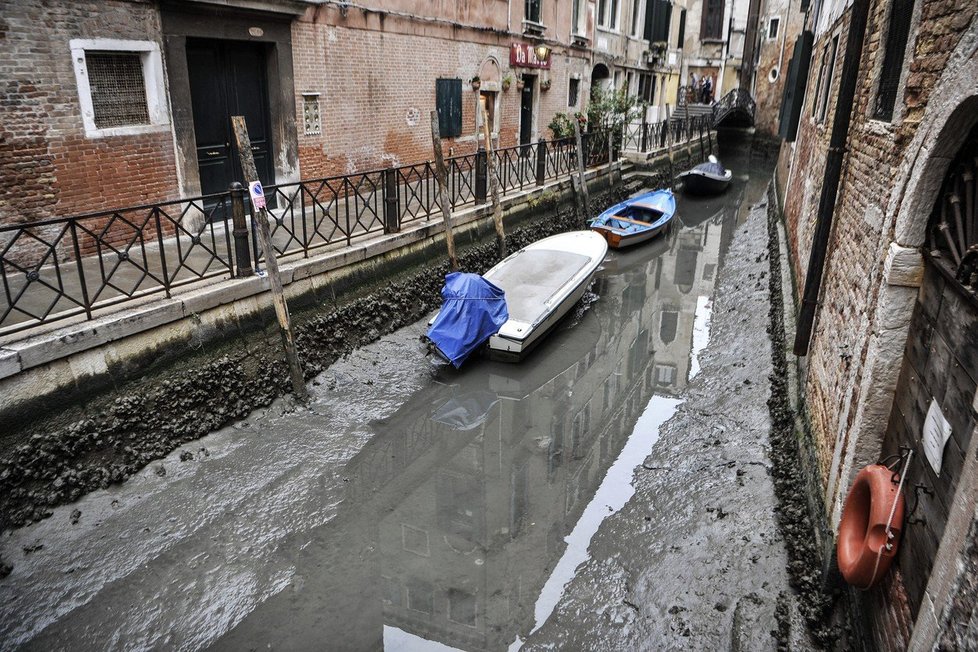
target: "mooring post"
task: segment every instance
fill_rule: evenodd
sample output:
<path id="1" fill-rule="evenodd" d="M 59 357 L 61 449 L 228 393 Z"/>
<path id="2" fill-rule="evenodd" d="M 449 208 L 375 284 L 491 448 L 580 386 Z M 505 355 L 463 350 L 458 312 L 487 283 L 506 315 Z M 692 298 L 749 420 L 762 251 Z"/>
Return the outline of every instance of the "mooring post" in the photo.
<path id="1" fill-rule="evenodd" d="M 233 228 L 232 232 L 235 245 L 236 276 L 240 278 L 254 275 L 254 268 L 252 264 L 249 237 L 249 231 L 245 215 L 245 199 L 247 192 L 240 182 L 232 182 L 229 187 L 229 192 L 231 201 L 232 221 Z"/>
<path id="2" fill-rule="evenodd" d="M 487 161 L 487 170 L 490 190 L 493 220 L 496 232 L 498 254 L 501 260 L 507 256 L 507 250 L 500 198 L 500 185 L 491 138 L 490 127 L 488 123 L 484 101 L 480 100 L 480 110 L 483 129 L 484 148 Z"/>
<path id="3" fill-rule="evenodd" d="M 579 121 L 574 117 L 573 122 L 577 151 L 578 175 L 580 190 L 580 196 L 585 219 L 590 216 L 589 199 L 587 185 L 585 175 L 585 165 L 584 163 L 585 153 L 583 145 L 583 138 L 580 129 Z"/>
<path id="4" fill-rule="evenodd" d="M 384 227 L 385 233 L 395 233 L 399 231 L 399 217 L 398 215 L 399 203 L 397 177 L 397 170 L 394 168 L 387 168 L 383 172 L 384 214 Z"/>
<path id="5" fill-rule="evenodd" d="M 255 206 L 253 201 L 253 218 L 257 223 L 257 232 L 264 252 L 273 301 L 289 368 L 293 390 L 296 399 L 304 403 L 308 400 L 308 396 L 302 369 L 295 344 L 295 340 L 291 325 L 288 307 L 285 297 L 275 251 L 271 239 L 271 233 L 266 209 L 263 201 L 261 206 Z M 239 159 L 245 180 L 249 184 L 259 181 L 252 154 L 250 139 L 244 116 L 231 116 L 232 124 L 238 150 Z"/>
<path id="6" fill-rule="evenodd" d="M 487 156 L 484 146 L 480 143 L 476 152 L 475 165 L 475 181 L 474 198 L 477 205 L 486 203 L 488 194 L 487 163 Z"/>
<path id="7" fill-rule="evenodd" d="M 607 138 L 608 167 L 609 185 L 610 188 L 614 188 L 613 159 L 613 127 L 609 127 L 606 138 Z"/>
<path id="8" fill-rule="evenodd" d="M 544 185 L 546 176 L 546 168 L 547 146 L 546 140 L 542 138 L 538 140 L 536 154 L 536 170 L 535 168 L 536 184 L 538 187 Z"/>
<path id="9" fill-rule="evenodd" d="M 438 202 L 442 212 L 450 267 L 451 271 L 458 271 L 459 267 L 456 255 L 452 227 L 451 205 L 449 201 L 447 185 L 447 174 L 442 149 L 439 128 L 438 110 L 431 110 L 431 126 L 433 147 L 436 167 L 436 179 L 439 187 L 438 196 Z"/>
<path id="10" fill-rule="evenodd" d="M 666 106 L 666 145 L 669 164 L 670 186 L 674 192 L 676 188 L 675 181 L 675 174 L 672 147 L 671 109 L 668 104 Z"/>
<path id="11" fill-rule="evenodd" d="M 648 150 L 648 109 L 643 109 L 642 123 L 641 134 L 640 149 L 642 153 L 646 153 Z"/>

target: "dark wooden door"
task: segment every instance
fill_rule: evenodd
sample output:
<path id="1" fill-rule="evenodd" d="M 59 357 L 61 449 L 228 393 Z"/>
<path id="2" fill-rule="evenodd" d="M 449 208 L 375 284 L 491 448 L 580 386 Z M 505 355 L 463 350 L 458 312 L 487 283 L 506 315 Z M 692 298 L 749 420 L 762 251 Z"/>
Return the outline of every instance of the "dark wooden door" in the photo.
<path id="1" fill-rule="evenodd" d="M 520 144 L 525 145 L 531 143 L 532 135 L 533 91 L 535 76 L 525 75 L 523 77 L 525 84 L 521 94 L 520 125 Z"/>
<path id="2" fill-rule="evenodd" d="M 187 56 L 197 154 L 202 194 L 224 192 L 232 181 L 244 181 L 232 132 L 230 118 L 234 115 L 244 115 L 247 121 L 253 156 L 260 179 L 265 186 L 274 184 L 274 171 L 271 154 L 272 147 L 266 73 L 265 49 L 263 45 L 228 41 L 190 39 L 187 44 Z"/>

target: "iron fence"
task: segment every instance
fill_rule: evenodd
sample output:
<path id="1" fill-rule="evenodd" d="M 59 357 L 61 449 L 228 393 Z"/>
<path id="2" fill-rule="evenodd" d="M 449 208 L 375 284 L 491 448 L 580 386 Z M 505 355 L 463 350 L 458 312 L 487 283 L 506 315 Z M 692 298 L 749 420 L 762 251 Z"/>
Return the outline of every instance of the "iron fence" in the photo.
<path id="1" fill-rule="evenodd" d="M 10 225 L 0 225 L 0 336 L 71 317 L 92 318 L 94 311 L 158 293 L 169 297 L 175 288 L 211 278 L 253 275 L 252 261 L 264 260 L 253 226 L 247 223 L 247 193 L 237 182 L 224 193 Z M 436 167 L 430 162 L 269 186 L 266 190 L 273 246 L 278 255 L 308 257 L 325 248 L 349 246 L 357 239 L 371 234 L 392 233 L 412 223 L 438 217 Z M 493 154 L 503 194 L 536 187 L 576 171 L 578 152 L 573 137 L 497 149 Z M 708 121 L 693 119 L 673 124 L 643 124 L 637 136 L 631 126 L 622 132 L 596 131 L 582 134 L 583 157 L 587 167 L 603 165 L 623 147 L 645 151 L 661 147 L 668 129 L 677 141 L 709 128 Z M 487 202 L 487 155 L 481 151 L 447 158 L 449 200 L 454 208 Z"/>

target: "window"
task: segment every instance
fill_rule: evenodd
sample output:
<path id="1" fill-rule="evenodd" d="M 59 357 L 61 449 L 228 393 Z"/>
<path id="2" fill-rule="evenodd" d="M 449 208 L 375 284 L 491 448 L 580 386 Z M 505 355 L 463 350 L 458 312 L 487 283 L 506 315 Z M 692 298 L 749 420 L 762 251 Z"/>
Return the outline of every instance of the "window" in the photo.
<path id="1" fill-rule="evenodd" d="M 631 31 L 632 36 L 638 37 L 640 34 L 640 27 L 644 24 L 643 15 L 644 4 L 643 0 L 633 0 L 632 22 Z"/>
<path id="2" fill-rule="evenodd" d="M 677 368 L 672 365 L 655 365 L 656 380 L 657 384 L 669 386 L 674 384 L 677 374 Z"/>
<path id="3" fill-rule="evenodd" d="M 305 135 L 317 135 L 321 134 L 321 124 L 319 98 L 319 93 L 302 93 L 303 122 L 304 132 Z"/>
<path id="4" fill-rule="evenodd" d="M 462 83 L 461 79 L 436 79 L 436 106 L 439 118 L 439 129 L 441 137 L 456 137 L 462 134 L 462 107 L 461 103 Z"/>
<path id="5" fill-rule="evenodd" d="M 724 8 L 723 0 L 704 0 L 703 7 L 703 12 L 700 37 L 705 40 L 718 40 L 722 39 L 723 18 Z"/>
<path id="6" fill-rule="evenodd" d="M 541 23 L 541 6 L 542 0 L 525 0 L 525 20 L 536 23 Z"/>
<path id="7" fill-rule="evenodd" d="M 653 43 L 667 43 L 669 40 L 669 33 L 671 17 L 672 5 L 670 0 L 652 0 L 650 15 L 647 19 L 645 38 Z"/>
<path id="8" fill-rule="evenodd" d="M 475 596 L 467 592 L 454 588 L 448 590 L 449 614 L 449 619 L 454 622 L 474 627 L 476 624 L 476 600 Z"/>
<path id="9" fill-rule="evenodd" d="M 913 0 L 892 0 L 890 11 L 889 26 L 877 93 L 876 104 L 873 117 L 880 120 L 892 121 L 894 108 L 904 61 L 914 4 Z"/>
<path id="10" fill-rule="evenodd" d="M 576 107 L 578 104 L 579 98 L 580 80 L 572 77 L 569 81 L 568 94 L 568 107 Z"/>
<path id="11" fill-rule="evenodd" d="M 84 127 L 87 136 L 96 137 L 144 133 L 168 129 L 169 118 L 165 100 L 162 65 L 159 47 L 155 42 L 108 39 L 75 39 L 70 41 L 70 45 Z"/>
<path id="12" fill-rule="evenodd" d="M 681 49 L 682 51 L 685 37 L 686 17 L 686 11 L 684 8 L 680 13 L 679 25 L 677 43 L 677 49 Z"/>
<path id="13" fill-rule="evenodd" d="M 617 29 L 619 16 L 619 0 L 599 0 L 598 7 L 598 26 L 613 30 Z"/>
<path id="14" fill-rule="evenodd" d="M 582 23 L 582 19 L 584 18 L 584 13 L 582 10 L 582 6 L 586 0 L 573 0 L 572 11 L 572 34 L 577 35 L 583 35 L 585 32 L 585 27 Z"/>
<path id="15" fill-rule="evenodd" d="M 407 583 L 407 598 L 408 608 L 417 611 L 429 614 L 433 613 L 433 589 L 431 583 L 417 578 L 410 578 Z"/>
<path id="16" fill-rule="evenodd" d="M 823 66 L 825 73 L 818 103 L 817 120 L 819 124 L 824 123 L 827 115 L 833 79 L 839 37 L 836 36 L 828 48 L 827 54 L 828 56 L 827 67 L 825 57 L 823 57 Z"/>
<path id="17" fill-rule="evenodd" d="M 626 77 L 626 84 L 627 92 L 629 96 L 633 96 L 637 94 L 637 89 L 634 80 L 635 73 L 632 71 L 628 71 Z"/>
<path id="18" fill-rule="evenodd" d="M 769 18 L 767 37 L 769 39 L 776 39 L 778 35 L 780 19 L 778 18 Z"/>

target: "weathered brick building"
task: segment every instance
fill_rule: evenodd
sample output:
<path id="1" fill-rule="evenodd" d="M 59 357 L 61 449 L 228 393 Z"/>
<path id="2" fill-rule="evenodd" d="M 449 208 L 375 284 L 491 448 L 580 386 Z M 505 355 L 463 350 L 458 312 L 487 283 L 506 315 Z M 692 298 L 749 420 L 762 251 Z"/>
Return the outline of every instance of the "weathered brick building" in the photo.
<path id="1" fill-rule="evenodd" d="M 975 618 L 975 447 L 978 311 L 973 274 L 961 260 L 976 238 L 975 179 L 978 151 L 978 5 L 968 0 L 857 0 L 813 2 L 804 27 L 815 35 L 808 75 L 799 83 L 800 113 L 796 138 L 783 146 L 778 171 L 778 188 L 792 251 L 798 292 L 809 282 L 818 300 L 811 339 L 801 338 L 802 349 L 808 346 L 806 386 L 807 404 L 831 524 L 837 527 L 850 483 L 858 469 L 885 457 L 913 451 L 904 492 L 915 514 L 905 525 L 896 564 L 880 587 L 861 595 L 868 633 L 882 649 L 929 648 L 940 638 L 951 647 L 976 644 L 966 625 Z M 833 124 L 851 107 L 837 200 L 822 197 Z M 828 234 L 824 274 L 810 265 L 821 227 Z M 861 49 L 846 48 L 853 24 L 858 32 L 862 14 L 865 18 Z M 855 95 L 850 103 L 840 83 L 854 64 Z"/>
<path id="2" fill-rule="evenodd" d="M 553 113 L 583 108 L 590 84 L 593 3 L 512 3 L 500 0 L 433 5 L 407 0 L 361 4 L 294 0 L 215 2 L 208 0 L 114 0 L 84 2 L 3 0 L 0 6 L 0 69 L 4 86 L 0 132 L 0 221 L 10 223 L 223 190 L 239 174 L 227 116 L 243 113 L 248 119 L 256 165 L 265 183 L 276 183 L 431 159 L 429 112 L 441 101 L 454 112 L 445 132 L 445 148 L 456 153 L 476 149 L 476 110 L 479 94 L 487 98 L 494 133 L 503 147 L 548 136 L 547 126 Z M 547 45 L 552 55 L 542 63 L 530 55 L 536 45 Z M 474 77 L 482 78 L 480 91 L 474 90 Z"/>
<path id="3" fill-rule="evenodd" d="M 467 153 L 477 149 L 479 97 L 485 100 L 497 146 L 510 146 L 550 137 L 548 126 L 555 113 L 584 110 L 592 82 L 631 82 L 631 92 L 656 105 L 666 102 L 665 82 L 678 83 L 680 14 L 664 0 L 639 0 L 635 2 L 471 0 L 434 4 L 419 0 L 374 0 L 357 3 L 328 0 L 45 0 L 0 0 L 0 73 L 4 87 L 0 108 L 0 223 L 12 223 L 223 191 L 240 174 L 228 117 L 240 113 L 247 117 L 258 174 L 267 185 L 430 160 L 430 110 L 447 112 L 442 134 L 448 153 Z M 542 45 L 550 54 L 542 59 L 534 51 Z"/>

